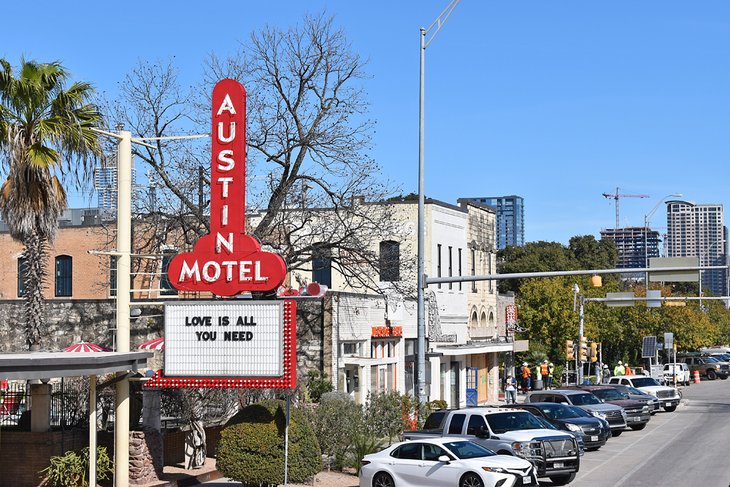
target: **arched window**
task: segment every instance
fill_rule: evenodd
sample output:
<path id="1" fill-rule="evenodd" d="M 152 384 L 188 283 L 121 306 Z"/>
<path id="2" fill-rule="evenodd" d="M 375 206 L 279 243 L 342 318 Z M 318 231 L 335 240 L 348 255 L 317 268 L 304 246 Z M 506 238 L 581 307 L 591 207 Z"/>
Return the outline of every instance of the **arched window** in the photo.
<path id="1" fill-rule="evenodd" d="M 72 296 L 72 275 L 73 271 L 72 266 L 72 257 L 67 255 L 60 255 L 55 258 L 55 297 L 68 297 Z"/>
<path id="2" fill-rule="evenodd" d="M 391 282 L 400 280 L 400 247 L 398 242 L 389 240 L 380 242 L 379 266 L 380 280 L 382 282 Z"/>
<path id="3" fill-rule="evenodd" d="M 478 321 L 477 309 L 473 309 L 471 313 L 470 322 L 470 327 L 475 328 L 477 328 L 479 324 Z"/>
<path id="4" fill-rule="evenodd" d="M 26 293 L 25 282 L 26 265 L 26 261 L 25 257 L 19 257 L 17 261 L 17 297 L 24 297 Z"/>
<path id="5" fill-rule="evenodd" d="M 169 267 L 171 261 L 175 255 L 175 253 L 169 252 L 163 252 L 160 280 L 160 295 L 177 295 L 178 291 L 172 284 L 169 279 L 168 273 Z"/>
<path id="6" fill-rule="evenodd" d="M 494 327 L 495 325 L 495 319 L 494 312 L 491 310 L 490 309 L 489 315 L 489 319 L 488 323 L 490 327 Z"/>
<path id="7" fill-rule="evenodd" d="M 313 244 L 312 259 L 312 281 L 332 288 L 331 263 L 331 249 L 322 243 Z"/>
<path id="8" fill-rule="evenodd" d="M 480 316 L 480 326 L 482 327 L 486 327 L 487 325 L 487 316 L 485 311 L 483 309 Z"/>

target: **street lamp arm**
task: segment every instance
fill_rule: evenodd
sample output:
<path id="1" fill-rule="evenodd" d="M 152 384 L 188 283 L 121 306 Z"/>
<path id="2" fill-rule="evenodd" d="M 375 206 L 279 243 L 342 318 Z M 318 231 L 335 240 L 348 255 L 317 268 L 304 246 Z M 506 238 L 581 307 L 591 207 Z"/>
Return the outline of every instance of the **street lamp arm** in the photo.
<path id="1" fill-rule="evenodd" d="M 435 27 L 436 28 L 428 39 L 423 43 L 423 49 L 426 49 L 433 40 L 460 1 L 461 0 L 452 0 L 447 6 L 444 10 L 434 21 L 428 28 L 421 28 L 422 36 L 427 36 L 431 30 Z"/>

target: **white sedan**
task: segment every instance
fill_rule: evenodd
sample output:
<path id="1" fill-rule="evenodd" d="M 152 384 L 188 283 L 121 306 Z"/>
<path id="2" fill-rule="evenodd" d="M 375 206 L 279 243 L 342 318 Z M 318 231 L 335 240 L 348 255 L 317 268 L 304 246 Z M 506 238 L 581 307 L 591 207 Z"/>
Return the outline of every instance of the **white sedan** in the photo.
<path id="1" fill-rule="evenodd" d="M 409 441 L 397 443 L 377 453 L 366 455 L 362 461 L 359 482 L 359 487 L 498 487 L 537 486 L 537 479 L 535 469 L 531 463 L 523 459 L 506 455 L 499 455 L 467 439 L 449 437 Z"/>

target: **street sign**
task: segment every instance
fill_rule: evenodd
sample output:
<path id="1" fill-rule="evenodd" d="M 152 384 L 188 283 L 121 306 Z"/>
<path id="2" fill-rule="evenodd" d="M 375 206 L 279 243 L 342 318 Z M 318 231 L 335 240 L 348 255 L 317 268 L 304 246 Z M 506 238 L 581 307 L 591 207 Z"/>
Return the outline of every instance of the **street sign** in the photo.
<path id="1" fill-rule="evenodd" d="M 635 296 L 633 292 L 618 292 L 614 293 L 607 293 L 606 297 L 610 300 L 606 301 L 606 305 L 610 307 L 619 307 L 634 306 L 634 298 Z"/>
<path id="2" fill-rule="evenodd" d="M 642 358 L 651 358 L 655 357 L 657 348 L 656 336 L 644 336 L 642 342 Z"/>
<path id="3" fill-rule="evenodd" d="M 647 297 L 646 306 L 649 308 L 657 308 L 661 307 L 662 303 L 660 299 L 661 297 L 661 290 L 648 290 L 647 293 Z"/>
<path id="4" fill-rule="evenodd" d="M 658 270 L 649 272 L 649 278 L 650 282 L 698 282 L 699 278 L 699 270 L 689 271 L 662 271 Z M 681 257 L 659 258 L 649 258 L 649 267 L 659 269 L 663 268 L 686 267 L 696 267 L 700 266 L 698 257 Z"/>
<path id="5" fill-rule="evenodd" d="M 664 334 L 664 339 L 665 349 L 672 349 L 674 345 L 673 344 L 673 333 L 671 332 L 667 332 L 665 333 Z"/>

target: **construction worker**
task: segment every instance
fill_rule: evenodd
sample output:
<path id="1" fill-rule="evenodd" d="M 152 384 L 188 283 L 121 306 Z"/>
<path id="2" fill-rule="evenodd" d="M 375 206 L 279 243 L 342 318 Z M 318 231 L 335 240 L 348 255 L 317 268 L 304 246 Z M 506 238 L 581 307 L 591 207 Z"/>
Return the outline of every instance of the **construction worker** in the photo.
<path id="1" fill-rule="evenodd" d="M 624 366 L 624 375 L 633 375 L 633 372 L 628 363 L 627 362 Z"/>
<path id="2" fill-rule="evenodd" d="M 526 394 L 530 388 L 531 384 L 531 372 L 527 362 L 523 362 L 521 371 L 522 387 L 522 392 Z"/>
<path id="3" fill-rule="evenodd" d="M 538 377 L 538 379 L 542 379 L 545 389 L 549 388 L 548 387 L 548 381 L 549 371 L 548 362 L 549 361 L 545 360 L 540 364 L 540 377 Z"/>
<path id="4" fill-rule="evenodd" d="M 625 369 L 623 364 L 620 360 L 616 366 L 615 366 L 613 374 L 615 376 L 624 376 L 625 374 Z"/>

